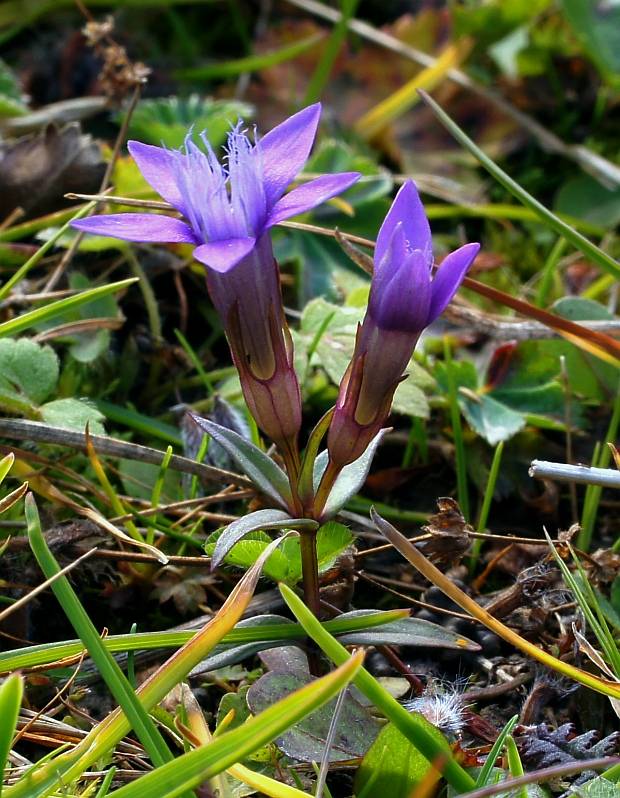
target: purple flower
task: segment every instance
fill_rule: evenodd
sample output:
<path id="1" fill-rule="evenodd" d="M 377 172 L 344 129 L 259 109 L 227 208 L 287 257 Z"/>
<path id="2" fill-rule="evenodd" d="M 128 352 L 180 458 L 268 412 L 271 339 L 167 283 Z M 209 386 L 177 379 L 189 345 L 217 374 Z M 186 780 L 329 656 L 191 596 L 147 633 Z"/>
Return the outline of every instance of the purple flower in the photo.
<path id="1" fill-rule="evenodd" d="M 222 274 L 228 272 L 250 253 L 265 232 L 279 222 L 309 210 L 350 187 L 359 177 L 359 173 L 345 173 L 322 176 L 303 184 L 284 195 L 285 190 L 301 170 L 313 144 L 321 112 L 320 103 L 304 109 L 283 122 L 253 145 L 239 126 L 228 134 L 226 166 L 219 162 L 204 133 L 201 138 L 204 149 L 195 144 L 189 133 L 183 150 L 176 151 L 132 141 L 127 144 L 129 150 L 145 178 L 158 193 L 187 219 L 187 223 L 178 219 L 157 214 L 129 213 L 94 216 L 74 222 L 73 226 L 82 231 L 136 242 L 189 243 L 196 245 L 193 256 L 212 270 Z"/>
<path id="2" fill-rule="evenodd" d="M 139 242 L 194 243 L 194 257 L 206 266 L 208 292 L 222 320 L 249 409 L 263 431 L 295 461 L 296 437 L 301 425 L 301 403 L 298 383 L 294 372 L 292 344 L 283 311 L 278 267 L 273 256 L 269 228 L 288 218 L 303 213 L 347 189 L 360 177 L 356 172 L 320 176 L 284 194 L 287 187 L 303 167 L 313 144 L 321 112 L 320 104 L 312 105 L 289 118 L 253 144 L 239 125 L 228 134 L 225 165 L 221 165 L 203 132 L 201 148 L 188 136 L 183 150 L 175 151 L 131 141 L 127 147 L 148 183 L 188 221 L 157 214 L 128 213 L 95 216 L 72 223 L 81 231 Z"/>
<path id="3" fill-rule="evenodd" d="M 366 317 L 358 330 L 353 358 L 341 382 L 338 399 L 328 435 L 328 449 L 331 463 L 340 468 L 358 458 L 384 424 L 389 413 L 394 392 L 410 359 L 421 332 L 441 314 L 456 292 L 480 248 L 478 243 L 467 244 L 446 256 L 433 279 L 432 274 L 433 257 L 430 227 L 414 183 L 408 180 L 399 191 L 382 225 L 377 238 L 374 259 L 375 265 Z"/>

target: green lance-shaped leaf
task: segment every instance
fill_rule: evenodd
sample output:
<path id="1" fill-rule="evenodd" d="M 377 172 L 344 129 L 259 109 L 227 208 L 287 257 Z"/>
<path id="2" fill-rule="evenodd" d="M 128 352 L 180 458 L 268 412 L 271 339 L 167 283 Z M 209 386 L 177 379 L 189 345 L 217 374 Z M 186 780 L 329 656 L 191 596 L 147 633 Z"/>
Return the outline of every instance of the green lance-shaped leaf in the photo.
<path id="1" fill-rule="evenodd" d="M 313 531 L 319 527 L 318 523 L 310 519 L 298 518 L 293 518 L 286 512 L 275 509 L 263 509 L 251 513 L 233 522 L 226 527 L 219 536 L 212 555 L 211 568 L 216 568 L 224 559 L 233 546 L 250 533 L 266 529 L 301 529 Z"/>
<path id="2" fill-rule="evenodd" d="M 246 476 L 256 485 L 258 489 L 282 507 L 287 508 L 291 506 L 293 502 L 289 483 L 286 474 L 271 458 L 254 445 L 238 434 L 209 420 L 196 415 L 192 414 L 193 420 L 201 429 L 212 437 L 230 456 Z"/>
<path id="3" fill-rule="evenodd" d="M 17 673 L 8 678 L 0 688 L 0 716 L 2 720 L 0 724 L 0 796 L 2 793 L 3 776 L 11 747 L 23 694 L 23 680 Z"/>
<path id="4" fill-rule="evenodd" d="M 100 635 L 84 609 L 66 576 L 61 576 L 50 586 L 65 614 L 80 637 L 100 672 L 103 679 L 114 697 L 123 710 L 154 764 L 160 765 L 172 758 L 170 751 L 155 724 L 136 697 L 133 688 L 108 650 L 102 645 Z M 30 545 L 40 567 L 47 579 L 54 577 L 61 569 L 50 550 L 42 533 L 38 511 L 32 494 L 27 495 L 25 505 L 25 509 Z"/>
<path id="5" fill-rule="evenodd" d="M 71 640 L 26 647 L 0 653 L 0 674 L 6 674 L 15 670 L 50 665 L 58 666 L 58 661 L 68 658 L 79 658 L 85 650 L 80 640 Z M 227 623 L 229 628 L 216 641 L 218 651 L 228 647 L 275 640 L 285 643 L 305 638 L 305 632 L 300 626 L 282 618 L 278 625 L 249 629 L 250 624 L 233 621 L 228 623 L 234 614 L 228 607 Z M 111 635 L 102 640 L 102 644 L 111 652 L 126 652 L 140 650 L 151 650 L 183 647 L 197 635 L 193 630 L 169 631 Z M 333 620 L 324 622 L 325 628 L 335 635 L 350 634 L 356 632 L 364 633 L 375 627 L 401 620 L 409 615 L 409 610 L 399 609 L 386 611 L 371 611 L 363 615 L 358 612 L 346 613 Z M 256 569 L 264 567 L 264 563 L 279 541 L 271 544 L 268 552 L 264 552 L 248 573 L 256 579 Z M 207 654 L 207 650 L 198 661 L 202 662 Z M 247 573 L 242 583 L 249 577 Z"/>
<path id="6" fill-rule="evenodd" d="M 124 289 L 138 281 L 135 277 L 86 290 L 78 294 L 55 301 L 15 317 L 0 324 L 0 337 L 15 335 L 37 324 L 62 315 L 71 311 L 76 308 L 100 298 Z"/>

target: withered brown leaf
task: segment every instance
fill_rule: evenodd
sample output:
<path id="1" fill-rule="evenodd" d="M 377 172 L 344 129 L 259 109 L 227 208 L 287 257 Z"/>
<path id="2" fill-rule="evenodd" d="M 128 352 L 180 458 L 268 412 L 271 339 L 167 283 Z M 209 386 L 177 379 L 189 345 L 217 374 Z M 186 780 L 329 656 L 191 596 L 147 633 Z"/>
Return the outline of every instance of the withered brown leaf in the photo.
<path id="1" fill-rule="evenodd" d="M 430 517 L 428 523 L 421 529 L 432 537 L 420 542 L 418 546 L 433 563 L 444 566 L 456 565 L 470 548 L 470 533 L 474 531 L 472 527 L 466 521 L 456 500 L 449 497 L 441 497 L 437 499 L 438 512 Z"/>

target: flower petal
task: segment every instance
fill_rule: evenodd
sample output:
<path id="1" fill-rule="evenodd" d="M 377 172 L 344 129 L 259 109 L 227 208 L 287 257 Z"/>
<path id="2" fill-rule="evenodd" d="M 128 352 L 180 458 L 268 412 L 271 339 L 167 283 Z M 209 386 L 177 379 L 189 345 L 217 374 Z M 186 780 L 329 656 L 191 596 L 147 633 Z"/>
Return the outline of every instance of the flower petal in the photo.
<path id="1" fill-rule="evenodd" d="M 199 243 L 190 227 L 184 222 L 178 219 L 158 214 L 123 213 L 94 216 L 72 222 L 71 226 L 83 232 L 137 242 L 182 243 Z"/>
<path id="2" fill-rule="evenodd" d="M 193 251 L 194 258 L 219 273 L 226 273 L 231 269 L 252 251 L 256 244 L 256 238 L 243 238 L 231 239 L 209 242 L 199 246 Z"/>
<path id="3" fill-rule="evenodd" d="M 257 153 L 262 161 L 267 207 L 271 208 L 283 194 L 286 187 L 301 170 L 307 159 L 313 144 L 321 113 L 321 104 L 317 103 L 302 110 L 287 119 L 264 136 L 257 145 Z"/>
<path id="4" fill-rule="evenodd" d="M 430 275 L 425 257 L 419 250 L 415 250 L 401 259 L 394 259 L 391 274 L 387 280 L 388 275 L 378 284 L 373 280 L 369 302 L 369 313 L 378 326 L 385 330 L 420 334 L 426 325 L 431 301 L 431 286 Z"/>
<path id="5" fill-rule="evenodd" d="M 354 172 L 324 175 L 299 186 L 288 193 L 277 202 L 268 218 L 267 226 L 272 226 L 284 220 L 305 212 L 313 208 L 334 196 L 341 193 L 347 189 L 361 177 L 360 173 Z"/>
<path id="6" fill-rule="evenodd" d="M 127 146 L 140 171 L 146 180 L 164 200 L 183 212 L 184 208 L 184 203 L 175 178 L 173 163 L 175 157 L 185 157 L 178 153 L 170 152 L 164 148 L 146 144 L 136 141 L 129 141 Z"/>
<path id="7" fill-rule="evenodd" d="M 421 250 L 430 264 L 432 256 L 432 244 L 429 224 L 415 184 L 411 180 L 407 180 L 397 194 L 386 216 L 377 236 L 374 259 L 376 263 L 380 263 L 388 248 L 394 229 L 399 222 L 403 223 L 405 235 L 410 250 Z"/>
<path id="8" fill-rule="evenodd" d="M 465 275 L 475 258 L 480 248 L 480 243 L 469 243 L 446 256 L 437 271 L 431 285 L 432 294 L 427 324 L 429 324 L 440 315 L 449 303 L 458 289 Z"/>

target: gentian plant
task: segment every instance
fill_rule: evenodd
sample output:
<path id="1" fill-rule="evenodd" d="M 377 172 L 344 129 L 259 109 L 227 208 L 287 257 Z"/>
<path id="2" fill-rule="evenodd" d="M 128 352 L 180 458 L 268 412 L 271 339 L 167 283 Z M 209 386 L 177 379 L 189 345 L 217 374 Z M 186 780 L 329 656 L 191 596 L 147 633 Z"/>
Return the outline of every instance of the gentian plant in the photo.
<path id="1" fill-rule="evenodd" d="M 356 173 L 325 175 L 283 193 L 302 168 L 313 144 L 320 115 L 318 103 L 299 112 L 253 144 L 240 125 L 229 133 L 225 163 L 221 165 L 204 134 L 200 148 L 189 135 L 181 152 L 130 141 L 129 150 L 146 179 L 187 221 L 157 214 L 126 213 L 96 216 L 73 223 L 81 231 L 136 241 L 195 244 L 194 257 L 205 265 L 207 286 L 226 333 L 248 408 L 262 431 L 278 446 L 285 468 L 233 431 L 196 416 L 194 421 L 224 448 L 274 507 L 253 512 L 227 526 L 220 535 L 211 559 L 215 568 L 239 540 L 256 530 L 285 528 L 299 531 L 305 601 L 317 616 L 320 609 L 316 537 L 320 524 L 333 517 L 364 482 L 390 410 L 393 394 L 403 375 L 422 331 L 442 312 L 455 293 L 480 247 L 469 243 L 447 256 L 434 277 L 430 227 L 414 183 L 408 180 L 399 191 L 378 233 L 368 308 L 358 332 L 353 357 L 341 383 L 337 403 L 313 429 L 301 458 L 297 443 L 303 416 L 299 386 L 293 365 L 293 348 L 283 309 L 278 267 L 274 259 L 269 231 L 275 224 L 312 208 L 350 187 L 360 176 Z M 318 451 L 327 433 L 327 450 Z"/>
<path id="2" fill-rule="evenodd" d="M 284 194 L 286 188 L 300 172 L 311 150 L 321 114 L 320 104 L 311 105 L 291 117 L 253 144 L 240 125 L 229 132 L 224 165 L 219 162 L 204 133 L 200 136 L 204 148 L 197 146 L 189 132 L 183 150 L 174 151 L 130 140 L 128 149 L 148 183 L 188 221 L 158 214 L 128 213 L 93 216 L 73 223 L 81 231 L 138 242 L 185 243 L 196 245 L 192 255 L 205 266 L 208 290 L 224 326 L 247 404 L 260 429 L 279 447 L 290 473 L 295 476 L 299 465 L 297 438 L 301 424 L 301 402 L 298 382 L 293 367 L 293 350 L 282 304 L 278 266 L 274 259 L 269 231 L 277 223 L 307 211 L 350 187 L 360 176 L 354 172 L 320 176 Z"/>

